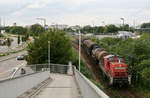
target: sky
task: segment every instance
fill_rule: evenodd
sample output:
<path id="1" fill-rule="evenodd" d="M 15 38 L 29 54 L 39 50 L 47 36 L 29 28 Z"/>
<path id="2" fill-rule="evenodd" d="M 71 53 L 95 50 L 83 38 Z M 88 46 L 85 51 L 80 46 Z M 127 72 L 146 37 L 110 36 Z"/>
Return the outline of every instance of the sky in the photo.
<path id="1" fill-rule="evenodd" d="M 36 19 L 39 18 L 45 18 L 48 25 L 55 24 L 66 24 L 71 26 L 72 25 L 82 25 L 80 26 L 89 25 L 94 25 L 92 26 L 98 25 L 96 26 L 111 24 L 122 24 L 122 20 L 119 18 L 124 18 L 125 22 L 131 25 L 137 25 L 141 24 L 145 22 L 150 22 L 150 0 L 0 0 L 0 15 L 2 22 L 2 24 L 11 25 L 15 22 L 19 25 L 23 25 L 23 26 L 27 25 L 31 25 L 37 23 L 43 24 L 42 21 Z"/>

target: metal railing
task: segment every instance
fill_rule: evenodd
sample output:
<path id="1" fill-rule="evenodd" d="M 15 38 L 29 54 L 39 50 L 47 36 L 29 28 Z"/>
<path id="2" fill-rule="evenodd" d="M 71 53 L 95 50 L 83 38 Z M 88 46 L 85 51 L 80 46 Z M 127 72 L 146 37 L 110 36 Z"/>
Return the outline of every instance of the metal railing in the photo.
<path id="1" fill-rule="evenodd" d="M 43 71 L 47 70 L 51 72 L 49 73 L 54 73 L 67 74 L 72 74 L 72 65 L 70 64 L 71 65 L 57 64 L 52 64 L 52 62 L 49 66 L 49 64 L 38 64 L 30 65 L 26 65 L 29 67 L 35 72 L 39 71 Z"/>
<path id="2" fill-rule="evenodd" d="M 28 90 L 32 88 L 42 82 L 50 77 L 49 73 L 50 75 L 49 71 L 41 71 L 43 72 L 38 72 L 34 73 L 21 76 L 13 78 L 14 79 L 9 79 L 1 81 L 0 82 L 0 98 L 16 98 Z"/>
<path id="3" fill-rule="evenodd" d="M 82 97 L 85 98 L 109 98 L 109 96 L 108 96 L 94 84 L 81 73 L 74 67 L 74 72 L 76 81 L 79 86 L 81 93 Z"/>

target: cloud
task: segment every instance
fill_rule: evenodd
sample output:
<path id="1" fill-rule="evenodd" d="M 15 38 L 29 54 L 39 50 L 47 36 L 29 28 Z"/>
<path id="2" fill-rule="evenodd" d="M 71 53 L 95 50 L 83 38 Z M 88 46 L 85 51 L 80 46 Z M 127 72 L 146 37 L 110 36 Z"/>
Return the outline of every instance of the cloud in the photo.
<path id="1" fill-rule="evenodd" d="M 37 17 L 43 17 L 47 19 L 47 23 L 50 24 L 53 22 L 61 23 L 65 23 L 71 25 L 79 24 L 83 25 L 90 24 L 101 25 L 103 20 L 107 24 L 111 24 L 111 23 L 115 24 L 119 24 L 121 21 L 120 22 L 120 17 L 124 17 L 127 23 L 133 24 L 133 20 L 135 19 L 141 21 L 140 23 L 144 21 L 150 21 L 150 13 L 149 15 L 150 9 L 150 5 L 149 7 L 150 1 L 148 0 L 0 0 L 0 16 L 4 16 L 7 18 L 9 18 L 7 22 L 11 24 L 13 21 L 20 22 L 20 24 L 33 24 L 35 21 Z"/>

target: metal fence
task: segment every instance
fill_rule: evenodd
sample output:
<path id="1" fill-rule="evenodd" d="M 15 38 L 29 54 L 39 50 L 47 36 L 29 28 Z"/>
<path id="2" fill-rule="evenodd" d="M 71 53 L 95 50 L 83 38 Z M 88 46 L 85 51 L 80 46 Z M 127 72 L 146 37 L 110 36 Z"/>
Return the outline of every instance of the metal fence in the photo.
<path id="1" fill-rule="evenodd" d="M 52 64 L 52 62 L 49 66 L 49 64 L 41 64 L 27 65 L 27 67 L 30 67 L 34 72 L 41 71 L 50 71 L 50 73 L 54 73 L 67 74 L 72 74 L 72 65 L 70 62 L 69 65 L 57 64 Z"/>

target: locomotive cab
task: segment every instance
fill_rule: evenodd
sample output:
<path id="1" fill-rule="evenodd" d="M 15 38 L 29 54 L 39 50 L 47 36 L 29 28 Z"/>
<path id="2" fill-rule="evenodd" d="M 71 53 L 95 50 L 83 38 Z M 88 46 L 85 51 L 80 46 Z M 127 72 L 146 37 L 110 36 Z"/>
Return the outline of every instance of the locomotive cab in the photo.
<path id="1" fill-rule="evenodd" d="M 109 76 L 111 80 L 112 78 L 111 82 L 112 80 L 113 84 L 118 83 L 125 82 L 123 83 L 128 83 L 127 67 L 128 66 L 124 63 L 124 59 L 122 57 L 114 55 L 108 55 L 104 57 L 104 64 L 105 62 L 104 66 L 106 71 L 106 73 L 110 75 L 111 76 Z"/>

